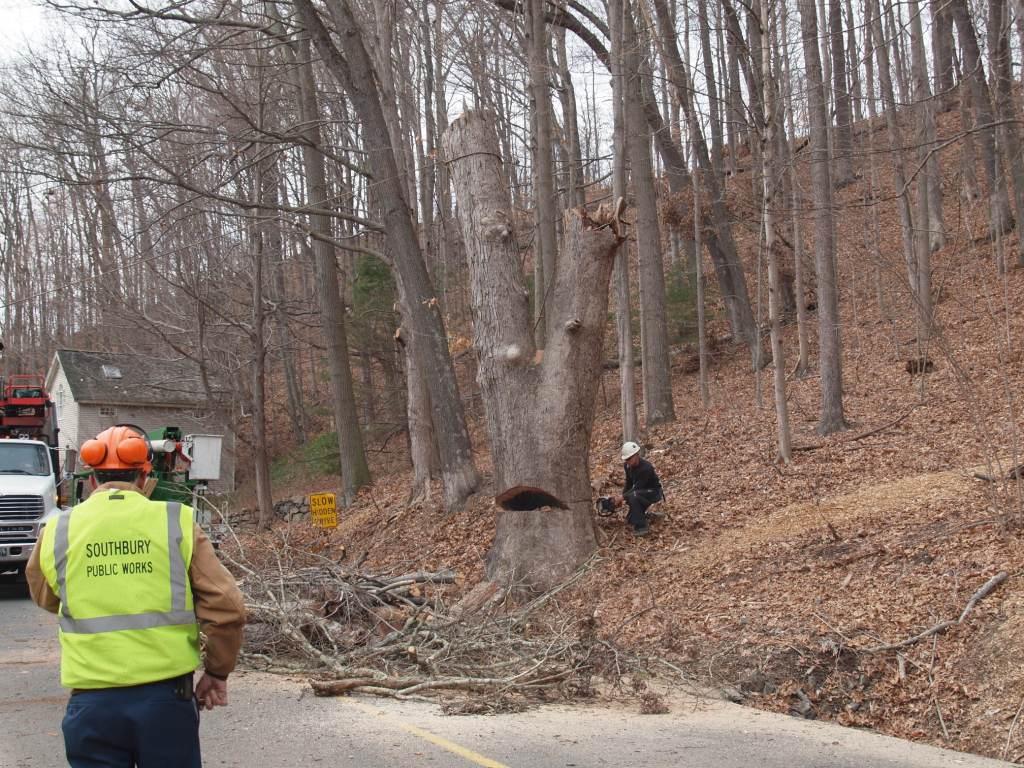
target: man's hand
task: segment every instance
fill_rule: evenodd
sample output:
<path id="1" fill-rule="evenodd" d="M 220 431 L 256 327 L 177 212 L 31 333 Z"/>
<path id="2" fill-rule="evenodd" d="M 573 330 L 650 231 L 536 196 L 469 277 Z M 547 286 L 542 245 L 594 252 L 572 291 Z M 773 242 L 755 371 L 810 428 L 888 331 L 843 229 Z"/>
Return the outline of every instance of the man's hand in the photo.
<path id="1" fill-rule="evenodd" d="M 624 496 L 615 496 L 611 498 L 616 508 L 621 506 L 624 502 Z"/>
<path id="2" fill-rule="evenodd" d="M 227 688 L 227 681 L 216 678 L 204 673 L 198 682 L 195 691 L 196 698 L 201 709 L 211 710 L 217 706 L 224 706 L 228 705 Z"/>

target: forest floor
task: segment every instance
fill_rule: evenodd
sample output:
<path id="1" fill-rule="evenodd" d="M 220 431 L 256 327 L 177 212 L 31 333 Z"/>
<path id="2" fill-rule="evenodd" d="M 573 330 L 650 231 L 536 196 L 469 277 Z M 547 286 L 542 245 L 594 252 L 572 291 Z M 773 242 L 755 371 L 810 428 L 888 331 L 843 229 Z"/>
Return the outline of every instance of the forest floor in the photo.
<path id="1" fill-rule="evenodd" d="M 788 394 L 796 452 L 791 464 L 778 464 L 770 368 L 754 375 L 747 350 L 724 344 L 712 361 L 709 405 L 702 408 L 696 373 L 683 373 L 692 350 L 673 350 L 676 422 L 648 429 L 642 440 L 666 487 L 665 515 L 646 538 L 634 539 L 620 518 L 599 519 L 599 556 L 583 579 L 557 597 L 551 609 L 596 618 L 599 633 L 624 646 L 668 660 L 700 682 L 736 692 L 751 706 L 867 727 L 892 735 L 1016 761 L 1024 757 L 1024 665 L 1024 508 L 1019 480 L 1004 478 L 1023 459 L 1017 398 L 1024 380 L 1024 269 L 1000 274 L 993 253 L 1000 244 L 1013 262 L 1016 235 L 997 245 L 981 239 L 985 234 L 985 203 L 962 200 L 958 144 L 942 153 L 948 245 L 933 256 L 938 332 L 925 349 L 935 368 L 925 376 L 907 374 L 907 360 L 919 356 L 891 179 L 891 157 L 871 149 L 888 145 L 884 132 L 861 126 L 857 138 L 859 179 L 837 193 L 837 243 L 841 293 L 846 431 L 822 439 L 815 432 L 820 397 L 817 377 L 788 378 Z M 407 507 L 408 470 L 397 465 L 374 467 L 379 478 L 323 544 L 373 568 L 454 568 L 463 592 L 479 582 L 494 529 L 494 509 L 486 488 L 464 511 L 446 515 L 436 503 Z M 592 449 L 595 496 L 620 484 L 618 372 L 608 371 L 602 384 Z M 758 291 L 757 212 L 750 209 L 749 173 L 730 181 L 741 249 L 748 253 L 751 293 Z M 957 619 L 976 590 L 1001 571 L 1009 577 L 955 626 L 897 651 L 874 647 L 902 642 L 947 619 Z M 481 418 L 473 427 L 479 468 L 489 471 Z M 787 371 L 795 366 L 796 323 L 785 327 Z M 323 478 L 293 491 L 329 490 L 337 479 Z M 943 136 L 957 131 L 956 113 L 939 118 Z M 816 350 L 816 315 L 811 314 L 811 354 Z M 806 274 L 814 275 L 807 232 Z"/>

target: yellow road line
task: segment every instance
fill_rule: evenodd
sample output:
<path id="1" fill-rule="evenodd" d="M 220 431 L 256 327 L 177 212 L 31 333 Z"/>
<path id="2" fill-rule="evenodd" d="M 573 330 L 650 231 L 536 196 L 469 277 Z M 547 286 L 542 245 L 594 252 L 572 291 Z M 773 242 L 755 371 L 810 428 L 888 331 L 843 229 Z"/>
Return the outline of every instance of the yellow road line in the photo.
<path id="1" fill-rule="evenodd" d="M 476 752 L 422 728 L 405 722 L 385 711 L 358 701 L 347 698 L 341 698 L 344 702 L 368 714 L 386 718 L 391 721 L 402 730 L 460 757 L 483 768 L 509 768 L 509 766 L 486 757 Z"/>

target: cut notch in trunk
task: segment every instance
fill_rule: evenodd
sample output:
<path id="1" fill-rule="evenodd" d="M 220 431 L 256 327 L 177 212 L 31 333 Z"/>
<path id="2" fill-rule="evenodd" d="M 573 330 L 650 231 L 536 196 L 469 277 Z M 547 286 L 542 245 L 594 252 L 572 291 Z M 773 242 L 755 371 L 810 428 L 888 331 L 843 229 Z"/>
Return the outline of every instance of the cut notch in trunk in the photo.
<path id="1" fill-rule="evenodd" d="M 552 507 L 562 509 L 568 509 L 567 505 L 561 500 L 544 490 L 539 488 L 527 486 L 515 486 L 503 492 L 495 497 L 496 504 L 504 510 L 521 511 L 535 510 L 544 507 Z"/>

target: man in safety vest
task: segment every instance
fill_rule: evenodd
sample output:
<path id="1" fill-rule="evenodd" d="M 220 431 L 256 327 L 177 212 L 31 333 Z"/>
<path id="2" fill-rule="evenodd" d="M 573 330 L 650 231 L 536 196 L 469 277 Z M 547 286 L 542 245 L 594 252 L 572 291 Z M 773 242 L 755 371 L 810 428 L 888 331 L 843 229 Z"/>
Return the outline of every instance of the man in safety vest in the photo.
<path id="1" fill-rule="evenodd" d="M 209 539 L 193 521 L 193 510 L 179 503 L 150 501 L 141 491 L 151 468 L 151 450 L 146 436 L 136 427 L 121 425 L 107 429 L 81 447 L 80 458 L 94 469 L 94 489 L 87 500 L 49 520 L 31 556 L 26 575 L 34 602 L 58 615 L 61 650 L 61 683 L 72 690 L 63 723 L 67 759 L 73 768 L 101 766 L 156 768 L 200 768 L 201 760 L 198 733 L 199 709 L 227 705 L 227 679 L 237 660 L 245 617 L 244 604 L 234 579 L 218 560 Z M 199 628 L 206 634 L 204 673 L 193 689 L 193 673 L 200 665 Z"/>

